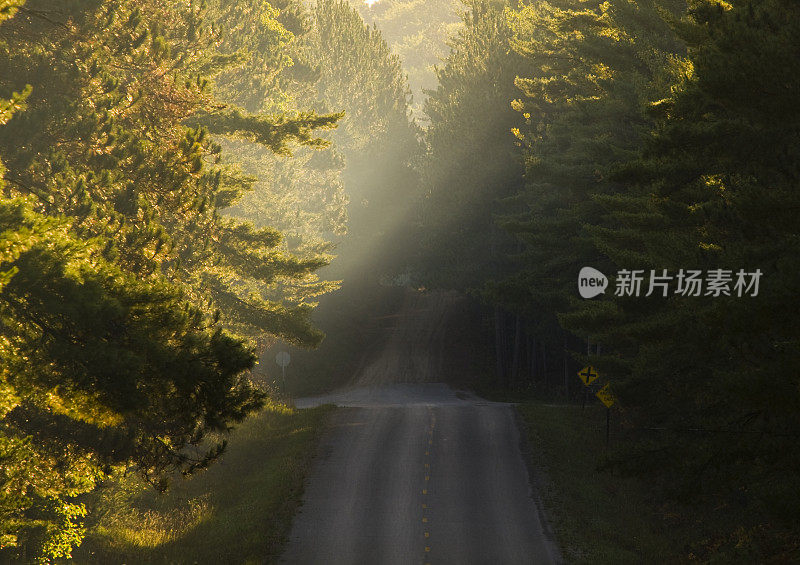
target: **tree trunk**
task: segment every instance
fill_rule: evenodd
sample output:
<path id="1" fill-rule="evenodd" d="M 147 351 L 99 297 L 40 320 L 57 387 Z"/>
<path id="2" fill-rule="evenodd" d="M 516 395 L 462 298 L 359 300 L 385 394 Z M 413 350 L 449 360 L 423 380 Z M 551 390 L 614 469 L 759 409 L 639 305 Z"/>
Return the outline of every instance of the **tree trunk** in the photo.
<path id="1" fill-rule="evenodd" d="M 545 385 L 547 385 L 548 374 L 547 365 L 547 357 L 546 342 L 542 342 L 542 359 L 543 369 L 542 380 Z"/>
<path id="2" fill-rule="evenodd" d="M 521 334 L 522 330 L 521 317 L 516 314 L 514 344 L 513 349 L 511 371 L 511 386 L 517 386 L 519 382 L 519 371 L 521 360 Z"/>
<path id="3" fill-rule="evenodd" d="M 570 389 L 569 384 L 569 373 L 568 362 L 567 339 L 567 334 L 564 330 L 564 341 L 562 353 L 563 353 L 564 375 L 564 390 L 565 396 L 568 400 L 569 398 Z"/>
<path id="4" fill-rule="evenodd" d="M 532 335 L 529 342 L 530 346 L 530 349 L 528 358 L 528 362 L 530 374 L 530 382 L 532 383 L 536 381 L 536 337 Z"/>
<path id="5" fill-rule="evenodd" d="M 504 333 L 502 315 L 499 307 L 495 307 L 495 341 L 496 363 L 496 368 L 498 381 L 502 386 L 506 385 L 505 365 L 504 360 L 505 355 L 504 346 Z"/>

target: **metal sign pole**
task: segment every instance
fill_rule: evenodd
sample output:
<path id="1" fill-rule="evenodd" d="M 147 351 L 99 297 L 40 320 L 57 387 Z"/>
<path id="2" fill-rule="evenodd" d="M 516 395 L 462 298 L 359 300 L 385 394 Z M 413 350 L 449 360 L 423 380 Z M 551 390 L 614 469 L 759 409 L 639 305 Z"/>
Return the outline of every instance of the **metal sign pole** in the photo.
<path id="1" fill-rule="evenodd" d="M 282 370 L 282 374 L 283 392 L 286 393 L 286 377 L 285 375 L 286 371 L 286 367 L 290 364 L 291 357 L 289 353 L 285 351 L 282 351 L 277 354 L 275 359 L 276 363 L 280 366 Z"/>
<path id="2" fill-rule="evenodd" d="M 589 389 L 588 385 L 584 387 L 584 393 L 582 403 L 582 415 L 586 405 Z M 591 355 L 590 336 L 587 336 L 587 364 L 589 364 L 590 357 Z"/>

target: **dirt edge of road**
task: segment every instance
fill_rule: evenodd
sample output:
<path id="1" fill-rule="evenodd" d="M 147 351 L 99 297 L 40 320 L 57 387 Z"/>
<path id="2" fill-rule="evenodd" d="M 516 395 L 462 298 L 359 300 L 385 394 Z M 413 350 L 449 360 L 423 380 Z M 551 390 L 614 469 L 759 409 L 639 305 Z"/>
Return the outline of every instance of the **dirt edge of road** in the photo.
<path id="1" fill-rule="evenodd" d="M 519 447 L 528 475 L 530 491 L 529 496 L 534 501 L 544 534 L 549 544 L 553 561 L 558 564 L 564 564 L 564 560 L 556 534 L 554 526 L 549 514 L 544 506 L 544 499 L 545 493 L 552 488 L 545 468 L 534 460 L 534 454 L 529 438 L 528 425 L 515 406 L 512 406 L 514 418 L 519 434 Z"/>

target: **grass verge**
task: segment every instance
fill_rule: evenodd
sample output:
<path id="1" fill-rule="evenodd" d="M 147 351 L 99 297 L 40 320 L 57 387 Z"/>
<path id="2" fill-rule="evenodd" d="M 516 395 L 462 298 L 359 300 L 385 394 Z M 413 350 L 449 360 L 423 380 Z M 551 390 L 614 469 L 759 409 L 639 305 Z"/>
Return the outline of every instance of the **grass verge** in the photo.
<path id="1" fill-rule="evenodd" d="M 708 481 L 694 485 L 691 495 L 680 500 L 665 494 L 664 487 L 645 474 L 621 474 L 617 466 L 604 464 L 628 454 L 625 435 L 612 421 L 611 446 L 607 453 L 605 438 L 605 408 L 596 405 L 585 407 L 526 400 L 518 404 L 518 411 L 526 423 L 529 445 L 536 456 L 533 467 L 542 469 L 541 488 L 545 506 L 553 524 L 563 555 L 568 563 L 612 564 L 729 563 L 800 563 L 800 545 L 796 520 L 777 520 L 769 508 L 721 489 L 711 489 Z M 758 462 L 742 461 L 740 472 L 752 473 Z M 776 482 L 793 485 L 794 476 L 779 475 Z"/>
<path id="2" fill-rule="evenodd" d="M 227 453 L 205 472 L 189 480 L 176 480 L 167 495 L 160 495 L 151 489 L 143 489 L 138 481 L 132 478 L 122 479 L 97 495 L 92 502 L 94 521 L 83 544 L 74 554 L 75 563 L 216 563 L 237 564 L 274 562 L 279 555 L 302 497 L 305 477 L 316 449 L 317 440 L 333 408 L 329 406 L 297 411 L 278 406 L 271 406 L 260 414 L 246 421 L 232 433 Z"/>
<path id="3" fill-rule="evenodd" d="M 537 458 L 535 465 L 543 470 L 542 493 L 546 510 L 551 520 L 565 560 L 569 563 L 611 564 L 674 563 L 686 560 L 685 541 L 691 537 L 688 525 L 671 523 L 672 514 L 660 503 L 645 478 L 623 476 L 597 467 L 605 455 L 605 408 L 589 405 L 583 411 L 580 406 L 522 402 L 517 407 L 527 426 L 529 444 Z"/>

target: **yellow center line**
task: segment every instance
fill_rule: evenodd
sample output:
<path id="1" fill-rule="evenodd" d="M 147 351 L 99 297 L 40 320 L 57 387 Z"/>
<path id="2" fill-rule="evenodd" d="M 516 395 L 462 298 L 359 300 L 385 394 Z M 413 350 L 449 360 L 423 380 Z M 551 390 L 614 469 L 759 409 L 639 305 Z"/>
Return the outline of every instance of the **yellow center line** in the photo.
<path id="1" fill-rule="evenodd" d="M 430 427 L 428 433 L 428 446 L 425 452 L 425 456 L 429 458 L 432 444 L 433 446 L 434 427 L 435 429 L 436 419 L 431 408 L 428 409 L 431 414 Z M 424 462 L 424 467 L 426 471 L 424 481 L 425 479 L 426 485 L 430 480 L 430 462 Z M 426 514 L 428 509 L 428 505 L 424 503 L 422 504 L 423 514 Z M 430 537 L 430 531 L 424 530 L 424 537 L 427 541 Z M 429 520 L 428 516 L 423 515 L 421 522 L 427 524 Z M 425 545 L 424 550 L 426 554 L 430 552 L 431 548 L 429 545 Z M 422 489 L 422 494 L 427 496 L 428 492 L 427 489 Z M 431 565 L 426 560 L 424 565 Z"/>

